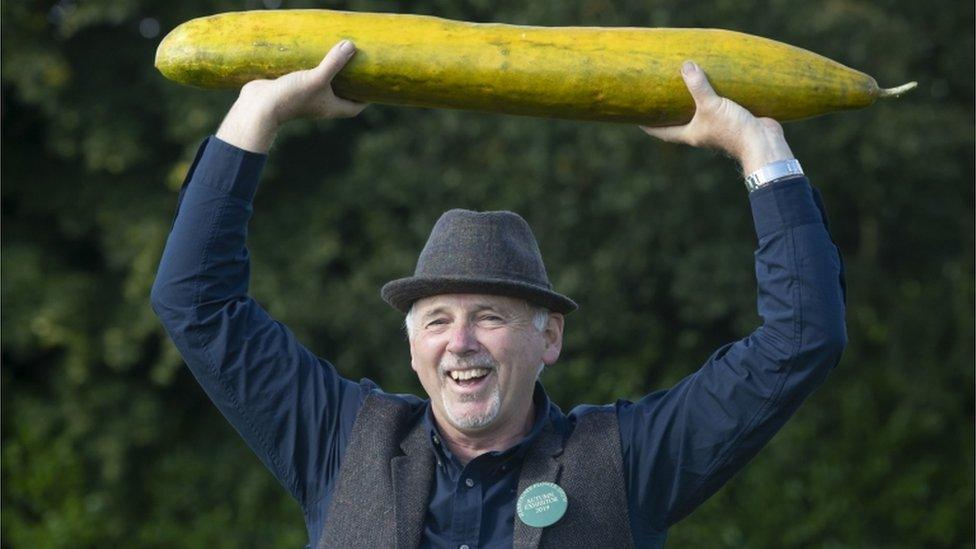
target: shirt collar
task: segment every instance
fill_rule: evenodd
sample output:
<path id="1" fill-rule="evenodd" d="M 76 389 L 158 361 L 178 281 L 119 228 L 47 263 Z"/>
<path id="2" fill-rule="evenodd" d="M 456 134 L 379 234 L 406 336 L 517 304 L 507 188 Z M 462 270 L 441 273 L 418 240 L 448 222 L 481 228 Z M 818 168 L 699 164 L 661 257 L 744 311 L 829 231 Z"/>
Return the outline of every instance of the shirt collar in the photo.
<path id="1" fill-rule="evenodd" d="M 534 387 L 533 399 L 535 414 L 533 426 L 529 433 L 513 446 L 504 450 L 487 453 L 498 457 L 521 457 L 528 449 L 549 421 L 551 402 L 541 382 L 537 380 Z M 443 458 L 456 463 L 455 458 L 446 445 L 441 442 L 442 438 L 436 426 L 430 402 L 428 399 L 424 416 L 424 425 L 429 434 L 429 440 L 434 451 Z"/>

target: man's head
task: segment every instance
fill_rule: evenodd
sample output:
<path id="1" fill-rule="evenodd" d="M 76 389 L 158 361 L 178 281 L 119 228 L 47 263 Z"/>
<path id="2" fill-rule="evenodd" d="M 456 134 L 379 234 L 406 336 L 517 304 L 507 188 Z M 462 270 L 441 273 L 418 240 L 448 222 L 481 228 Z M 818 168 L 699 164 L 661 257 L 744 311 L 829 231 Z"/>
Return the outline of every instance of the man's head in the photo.
<path id="1" fill-rule="evenodd" d="M 412 366 L 430 398 L 437 417 L 445 419 L 455 428 L 464 432 L 475 432 L 523 420 L 531 400 L 535 382 L 545 365 L 552 364 L 558 359 L 562 343 L 563 316 L 515 298 L 481 294 L 446 294 L 424 298 L 414 304 L 407 316 L 406 324 L 410 345 Z"/>
<path id="2" fill-rule="evenodd" d="M 544 365 L 554 363 L 561 350 L 563 315 L 577 309 L 574 301 L 552 289 L 536 240 L 526 221 L 513 212 L 477 212 L 456 209 L 444 213 L 435 225 L 418 261 L 414 276 L 391 281 L 382 288 L 382 298 L 407 315 L 406 324 L 410 342 L 413 367 L 431 398 L 437 419 L 449 421 L 458 430 L 473 432 L 524 419 L 516 416 L 530 408 L 534 384 Z"/>

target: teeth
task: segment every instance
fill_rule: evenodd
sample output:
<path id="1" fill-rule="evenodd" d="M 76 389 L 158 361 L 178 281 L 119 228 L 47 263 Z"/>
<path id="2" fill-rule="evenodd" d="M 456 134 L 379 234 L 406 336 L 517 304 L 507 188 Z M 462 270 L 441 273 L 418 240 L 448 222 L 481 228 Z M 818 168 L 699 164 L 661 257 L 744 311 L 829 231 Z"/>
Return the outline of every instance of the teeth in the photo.
<path id="1" fill-rule="evenodd" d="M 477 377 L 481 377 L 488 374 L 490 370 L 483 368 L 474 368 L 476 369 L 450 371 L 450 374 L 453 379 L 457 381 L 461 380 L 465 380 Z"/>

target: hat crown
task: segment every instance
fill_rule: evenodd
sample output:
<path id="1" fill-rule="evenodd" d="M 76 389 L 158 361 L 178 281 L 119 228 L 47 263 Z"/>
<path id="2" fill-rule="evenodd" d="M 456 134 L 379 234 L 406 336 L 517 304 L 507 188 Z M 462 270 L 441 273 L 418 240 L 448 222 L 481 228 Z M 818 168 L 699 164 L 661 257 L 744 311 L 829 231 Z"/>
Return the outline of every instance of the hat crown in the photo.
<path id="1" fill-rule="evenodd" d="M 437 221 L 418 259 L 415 276 L 490 278 L 515 280 L 547 288 L 551 287 L 538 244 L 527 222 L 518 214 L 508 211 L 477 212 L 463 209 L 453 209 L 444 213 Z"/>
<path id="2" fill-rule="evenodd" d="M 573 300 L 553 290 L 546 271 L 538 244 L 527 222 L 519 215 L 509 211 L 478 212 L 460 209 L 453 209 L 444 213 L 435 224 L 419 257 L 412 277 L 397 279 L 386 283 L 381 290 L 381 297 L 394 307 L 406 314 L 417 300 L 437 295 L 452 294 L 487 294 L 507 296 L 522 299 L 556 312 L 566 314 L 578 308 Z"/>

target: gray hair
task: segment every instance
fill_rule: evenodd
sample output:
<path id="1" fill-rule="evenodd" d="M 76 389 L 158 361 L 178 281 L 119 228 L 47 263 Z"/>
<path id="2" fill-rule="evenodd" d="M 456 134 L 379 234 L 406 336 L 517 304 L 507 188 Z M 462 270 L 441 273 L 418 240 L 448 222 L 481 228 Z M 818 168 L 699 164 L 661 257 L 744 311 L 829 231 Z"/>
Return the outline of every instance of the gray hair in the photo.
<path id="1" fill-rule="evenodd" d="M 525 302 L 525 305 L 532 317 L 532 325 L 540 332 L 544 331 L 548 322 L 550 312 L 547 308 L 535 305 Z M 413 338 L 414 330 L 414 304 L 410 309 L 405 316 L 404 325 L 409 340 Z"/>

